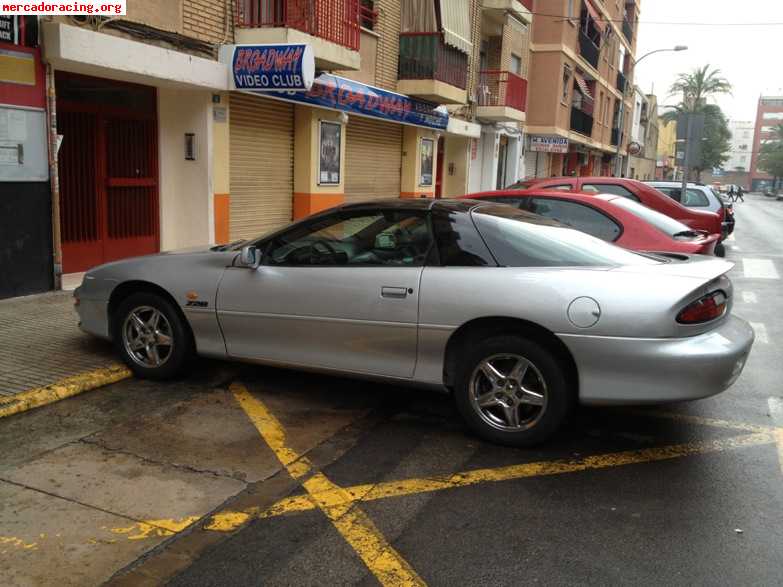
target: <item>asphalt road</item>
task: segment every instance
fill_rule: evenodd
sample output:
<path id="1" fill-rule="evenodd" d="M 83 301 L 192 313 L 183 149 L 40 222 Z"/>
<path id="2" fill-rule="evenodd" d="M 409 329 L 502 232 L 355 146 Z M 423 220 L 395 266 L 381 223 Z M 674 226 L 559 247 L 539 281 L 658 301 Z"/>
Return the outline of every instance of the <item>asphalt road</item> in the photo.
<path id="1" fill-rule="evenodd" d="M 468 435 L 443 396 L 388 386 L 267 369 L 204 363 L 187 381 L 165 385 L 131 381 L 39 410 L 0 427 L 0 488 L 49 496 L 33 514 L 15 493 L 5 502 L 25 527 L 45 524 L 57 510 L 50 500 L 65 500 L 85 517 L 114 515 L 134 530 L 111 529 L 119 539 L 107 540 L 94 529 L 87 543 L 59 558 L 60 543 L 24 551 L 3 545 L 3 514 L 0 510 L 0 572 L 21 585 L 36 575 L 19 564 L 58 565 L 37 583 L 141 585 L 322 585 L 427 583 L 433 585 L 476 584 L 621 584 L 664 585 L 780 584 L 783 573 L 783 439 L 783 389 L 777 364 L 783 328 L 780 276 L 783 272 L 783 203 L 749 195 L 737 208 L 737 231 L 728 243 L 728 258 L 734 262 L 735 312 L 753 323 L 758 338 L 743 375 L 728 392 L 700 402 L 640 410 L 583 408 L 567 432 L 547 446 L 525 450 L 494 447 Z"/>

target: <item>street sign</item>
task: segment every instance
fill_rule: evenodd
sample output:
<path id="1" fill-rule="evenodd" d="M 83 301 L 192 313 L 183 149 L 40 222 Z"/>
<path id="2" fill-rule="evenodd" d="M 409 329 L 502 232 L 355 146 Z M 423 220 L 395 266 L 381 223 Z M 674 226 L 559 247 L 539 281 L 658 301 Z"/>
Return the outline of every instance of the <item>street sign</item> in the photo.
<path id="1" fill-rule="evenodd" d="M 315 76 L 315 65 L 312 47 L 306 44 L 272 44 L 268 45 L 238 45 L 225 48 L 225 61 L 230 65 L 231 88 L 237 90 L 270 91 L 307 91 L 312 87 Z"/>
<path id="2" fill-rule="evenodd" d="M 538 136 L 532 135 L 530 138 L 530 151 L 537 152 L 560 153 L 567 153 L 569 149 L 569 139 L 555 136 Z"/>

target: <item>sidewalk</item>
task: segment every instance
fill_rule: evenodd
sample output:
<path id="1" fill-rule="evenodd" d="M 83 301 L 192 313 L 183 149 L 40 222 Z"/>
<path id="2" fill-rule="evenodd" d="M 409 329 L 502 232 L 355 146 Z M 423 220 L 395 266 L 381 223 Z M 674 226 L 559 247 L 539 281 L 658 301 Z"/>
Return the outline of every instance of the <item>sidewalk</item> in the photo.
<path id="1" fill-rule="evenodd" d="M 62 383 L 65 379 L 81 376 L 87 372 L 110 367 L 118 363 L 110 343 L 96 339 L 80 331 L 78 327 L 78 318 L 73 308 L 72 292 L 63 291 L 0 301 L 0 407 L 13 401 L 14 397 L 23 392 Z"/>

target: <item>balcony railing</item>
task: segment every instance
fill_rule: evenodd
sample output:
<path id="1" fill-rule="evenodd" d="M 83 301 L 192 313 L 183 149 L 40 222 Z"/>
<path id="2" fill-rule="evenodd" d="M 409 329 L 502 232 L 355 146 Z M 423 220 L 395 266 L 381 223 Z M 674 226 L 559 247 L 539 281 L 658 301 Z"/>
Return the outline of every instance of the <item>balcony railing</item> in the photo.
<path id="1" fill-rule="evenodd" d="M 589 137 L 592 133 L 593 123 L 593 117 L 578 108 L 571 108 L 571 117 L 570 128 L 572 130 Z"/>
<path id="2" fill-rule="evenodd" d="M 479 106 L 503 106 L 513 108 L 522 112 L 526 111 L 527 95 L 527 80 L 508 71 L 479 71 L 479 83 L 477 100 Z"/>
<path id="3" fill-rule="evenodd" d="M 465 90 L 467 85 L 468 55 L 445 44 L 440 33 L 436 32 L 418 33 L 400 33 L 399 80 L 437 80 Z"/>
<path id="4" fill-rule="evenodd" d="M 332 42 L 353 50 L 358 50 L 360 39 L 360 9 L 358 0 L 236 0 L 236 26 L 244 28 L 292 28 L 313 36 Z"/>
<path id="5" fill-rule="evenodd" d="M 627 78 L 622 72 L 618 71 L 617 76 L 616 83 L 616 87 L 621 93 L 625 93 L 627 86 Z"/>
<path id="6" fill-rule="evenodd" d="M 611 129 L 611 133 L 610 144 L 613 146 L 618 146 L 620 141 L 620 134 L 621 132 L 619 128 L 613 128 Z"/>
<path id="7" fill-rule="evenodd" d="M 623 18 L 622 30 L 623 34 L 628 41 L 632 42 L 633 30 L 632 26 L 627 19 Z"/>
<path id="8" fill-rule="evenodd" d="M 599 47 L 586 35 L 582 31 L 579 34 L 579 44 L 581 56 L 596 69 L 598 68 L 600 51 Z"/>

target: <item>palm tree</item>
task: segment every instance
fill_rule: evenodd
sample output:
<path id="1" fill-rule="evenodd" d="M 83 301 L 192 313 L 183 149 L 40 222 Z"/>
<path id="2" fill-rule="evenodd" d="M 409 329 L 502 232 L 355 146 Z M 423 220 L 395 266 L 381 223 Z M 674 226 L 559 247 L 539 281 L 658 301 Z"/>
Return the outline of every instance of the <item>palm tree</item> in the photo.
<path id="1" fill-rule="evenodd" d="M 683 102 L 679 105 L 684 107 L 691 112 L 700 112 L 707 104 L 708 99 L 719 94 L 730 94 L 732 89 L 730 82 L 725 78 L 721 76 L 721 72 L 718 68 L 710 70 L 710 65 L 708 64 L 689 73 L 681 73 L 670 88 L 671 95 L 683 95 Z"/>

